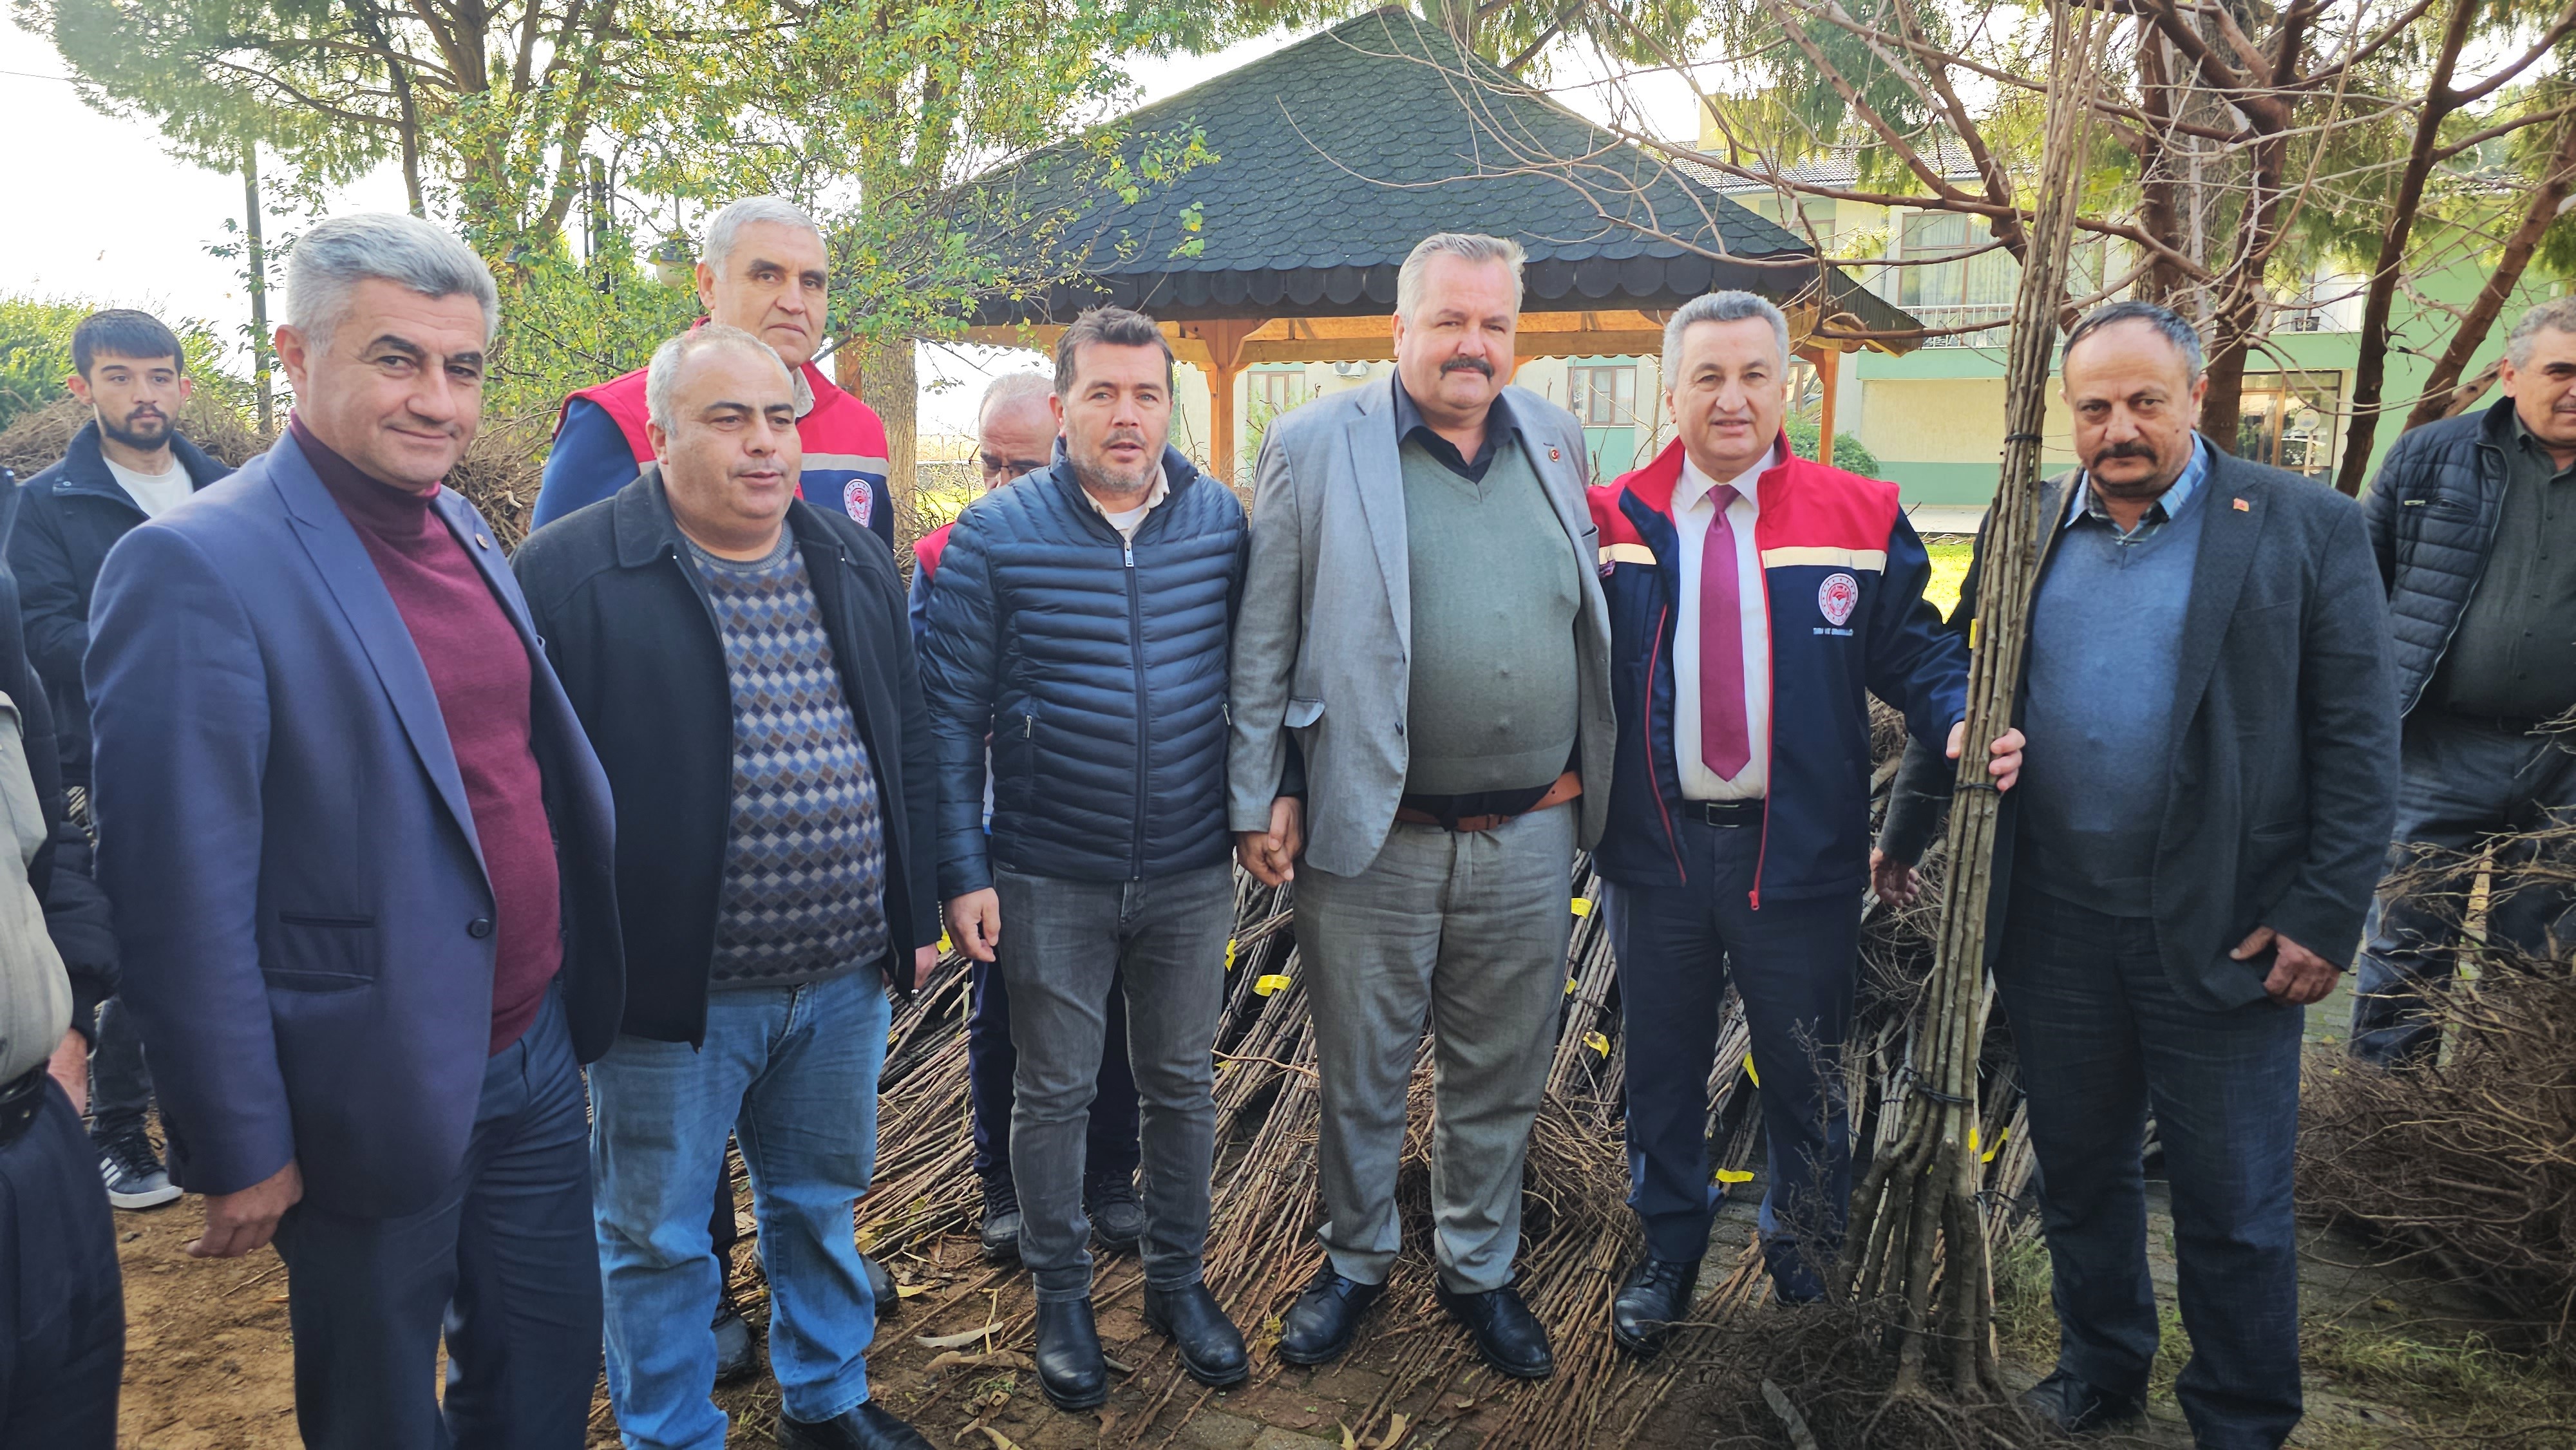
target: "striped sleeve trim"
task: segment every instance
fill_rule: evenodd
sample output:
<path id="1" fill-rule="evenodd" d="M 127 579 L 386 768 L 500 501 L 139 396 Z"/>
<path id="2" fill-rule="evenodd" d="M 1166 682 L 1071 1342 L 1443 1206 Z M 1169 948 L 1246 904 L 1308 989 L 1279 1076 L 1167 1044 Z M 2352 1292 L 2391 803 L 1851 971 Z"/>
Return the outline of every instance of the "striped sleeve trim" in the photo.
<path id="1" fill-rule="evenodd" d="M 889 473 L 889 462 L 886 458 L 844 454 L 806 452 L 802 459 L 802 467 L 809 470 L 843 470 L 869 474 L 882 478 Z"/>
<path id="2" fill-rule="evenodd" d="M 1761 561 L 1763 568 L 1811 566 L 1836 567 L 1884 573 L 1886 562 L 1885 549 L 1865 550 L 1831 547 L 1782 547 L 1762 550 Z"/>

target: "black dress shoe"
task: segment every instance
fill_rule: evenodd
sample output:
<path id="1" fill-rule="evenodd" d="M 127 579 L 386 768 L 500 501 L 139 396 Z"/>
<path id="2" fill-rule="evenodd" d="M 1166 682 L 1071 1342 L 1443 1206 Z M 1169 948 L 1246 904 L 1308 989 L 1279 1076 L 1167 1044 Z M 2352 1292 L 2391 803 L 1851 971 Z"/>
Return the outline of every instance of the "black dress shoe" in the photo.
<path id="1" fill-rule="evenodd" d="M 1100 1406 L 1107 1397 L 1107 1368 L 1096 1330 L 1092 1304 L 1087 1299 L 1061 1302 L 1041 1301 L 1035 1306 L 1036 1365 L 1044 1395 L 1061 1410 L 1084 1410 Z"/>
<path id="2" fill-rule="evenodd" d="M 1133 1173 L 1096 1179 L 1086 1187 L 1085 1208 L 1093 1229 L 1093 1237 L 1103 1248 L 1116 1253 L 1132 1252 L 1139 1246 L 1147 1221 L 1136 1194 Z"/>
<path id="3" fill-rule="evenodd" d="M 1613 1300 L 1611 1320 L 1614 1342 L 1624 1351 L 1643 1357 L 1656 1353 L 1669 1335 L 1671 1324 L 1687 1317 L 1700 1266 L 1698 1262 L 1672 1262 L 1650 1258 L 1638 1266 Z"/>
<path id="4" fill-rule="evenodd" d="M 747 1377 L 759 1371 L 760 1363 L 753 1337 L 747 1323 L 733 1305 L 727 1302 L 720 1304 L 712 1327 L 716 1353 L 715 1382 L 726 1383 Z"/>
<path id="5" fill-rule="evenodd" d="M 1436 1297 L 1441 1306 L 1470 1332 L 1483 1359 L 1496 1371 L 1515 1378 L 1538 1379 L 1552 1376 L 1555 1366 L 1544 1329 L 1512 1286 L 1463 1295 L 1436 1284 Z"/>
<path id="6" fill-rule="evenodd" d="M 1319 1365 L 1334 1360 L 1347 1351 L 1361 1318 L 1384 1295 L 1384 1284 L 1366 1284 L 1341 1276 L 1327 1259 L 1284 1317 L 1282 1335 L 1277 1348 L 1281 1360 L 1300 1366 Z"/>
<path id="7" fill-rule="evenodd" d="M 2116 1394 L 2094 1386 L 2069 1371 L 2059 1369 L 2022 1394 L 2019 1401 L 2025 1411 L 2060 1433 L 2078 1435 L 2095 1432 L 2139 1417 L 2144 1411 L 2139 1397 Z"/>
<path id="8" fill-rule="evenodd" d="M 882 1321 L 897 1312 L 900 1306 L 900 1289 L 898 1283 L 884 1266 L 869 1256 L 861 1255 L 860 1261 L 864 1278 L 874 1304 L 874 1311 L 878 1320 Z"/>
<path id="9" fill-rule="evenodd" d="M 869 1400 L 826 1422 L 800 1422 L 781 1414 L 777 1423 L 776 1444 L 783 1450 L 932 1450 L 931 1441 Z"/>
<path id="10" fill-rule="evenodd" d="M 1149 1327 L 1175 1341 L 1184 1368 L 1197 1381 L 1216 1388 L 1239 1384 L 1249 1376 L 1248 1358 L 1242 1336 L 1203 1284 L 1196 1283 L 1166 1292 L 1147 1286 L 1144 1297 L 1144 1317 Z"/>
<path id="11" fill-rule="evenodd" d="M 1022 1218 L 1013 1183 L 1006 1179 L 991 1179 L 984 1182 L 982 1214 L 979 1237 L 982 1256 L 989 1261 L 1000 1263 L 1016 1263 L 1019 1259 L 1019 1237 Z"/>

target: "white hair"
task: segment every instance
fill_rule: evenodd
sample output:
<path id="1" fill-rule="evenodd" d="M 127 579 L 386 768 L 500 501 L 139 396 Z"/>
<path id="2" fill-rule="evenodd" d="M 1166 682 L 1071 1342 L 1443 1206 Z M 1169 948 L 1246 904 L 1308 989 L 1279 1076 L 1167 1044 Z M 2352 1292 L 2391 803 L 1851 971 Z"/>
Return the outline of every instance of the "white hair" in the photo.
<path id="1" fill-rule="evenodd" d="M 1033 399 L 1042 401 L 1053 393 L 1053 382 L 1045 375 L 1032 371 L 1021 371 L 1003 375 L 992 380 L 980 400 L 976 417 L 978 429 L 994 411 Z"/>
<path id="2" fill-rule="evenodd" d="M 1736 290 L 1707 293 L 1686 303 L 1671 316 L 1664 329 L 1662 375 L 1666 388 L 1677 386 L 1680 380 L 1681 352 L 1686 331 L 1693 325 L 1706 322 L 1730 322 L 1760 318 L 1769 324 L 1775 336 L 1782 372 L 1785 377 L 1791 350 L 1789 325 L 1785 316 L 1775 304 L 1757 294 Z"/>
<path id="3" fill-rule="evenodd" d="M 742 227 L 755 223 L 770 222 L 803 229 L 821 236 L 820 228 L 809 212 L 787 199 L 774 195 L 760 195 L 738 199 L 718 211 L 707 223 L 701 258 L 718 276 L 724 275 Z"/>
<path id="4" fill-rule="evenodd" d="M 1398 272 L 1396 312 L 1410 321 L 1417 313 L 1430 260 L 1436 256 L 1452 256 L 1473 264 L 1501 263 L 1508 267 L 1514 284 L 1514 311 L 1518 312 L 1523 296 L 1524 249 L 1514 240 L 1481 234 L 1443 233 L 1426 237 L 1413 248 Z"/>
<path id="5" fill-rule="evenodd" d="M 2545 329 L 2576 334 L 2576 297 L 2560 297 L 2530 308 L 2517 322 L 2508 334 L 2506 359 L 2518 370 L 2528 367 L 2537 335 Z"/>
<path id="6" fill-rule="evenodd" d="M 753 350 L 779 366 L 792 385 L 792 373 L 770 344 L 745 330 L 710 322 L 669 338 L 656 349 L 647 368 L 646 395 L 649 419 L 668 431 L 673 427 L 673 396 L 680 372 L 690 358 L 703 351 L 721 347 Z"/>
<path id="7" fill-rule="evenodd" d="M 351 294 L 360 282 L 380 278 L 432 299 L 463 295 L 473 297 L 483 313 L 487 345 L 497 327 L 499 300 L 490 268 L 462 240 L 422 219 L 400 213 L 363 213 L 328 219 L 305 232 L 292 248 L 287 267 L 286 321 L 316 347 L 325 347 L 349 311 Z"/>

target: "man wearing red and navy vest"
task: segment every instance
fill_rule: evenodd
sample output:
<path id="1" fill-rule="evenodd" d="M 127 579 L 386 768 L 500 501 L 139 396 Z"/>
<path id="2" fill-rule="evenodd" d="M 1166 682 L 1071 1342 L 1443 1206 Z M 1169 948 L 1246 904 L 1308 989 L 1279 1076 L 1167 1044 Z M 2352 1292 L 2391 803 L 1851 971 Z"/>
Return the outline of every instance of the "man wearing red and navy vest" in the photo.
<path id="1" fill-rule="evenodd" d="M 887 493 L 888 449 L 883 422 L 866 404 L 834 384 L 812 360 L 827 322 L 828 252 L 810 214 L 776 195 L 735 200 L 711 218 L 695 273 L 696 291 L 709 320 L 748 331 L 770 345 L 791 368 L 803 456 L 800 495 L 809 505 L 844 513 L 894 547 L 893 521 Z M 612 495 L 655 461 L 646 430 L 645 370 L 641 369 L 572 395 L 564 403 L 530 526 L 539 527 Z"/>
<path id="2" fill-rule="evenodd" d="M 1839 1245 L 1851 1172 L 1839 1053 L 1854 1001 L 1861 899 L 1869 881 L 1870 693 L 1903 711 L 1911 736 L 1956 755 L 1963 730 L 1968 653 L 1922 596 L 1930 559 L 1899 506 L 1898 488 L 1795 457 L 1782 434 L 1790 334 L 1779 309 L 1754 294 L 1719 291 L 1684 305 L 1666 326 L 1663 377 L 1681 437 L 1652 463 L 1590 492 L 1612 629 L 1612 676 L 1620 723 L 1609 816 L 1594 862 L 1608 881 L 1624 1021 L 1631 1204 L 1642 1219 L 1647 1253 L 1613 1301 L 1613 1338 L 1630 1353 L 1650 1355 L 1688 1312 L 1717 1202 L 1705 1146 L 1706 1094 L 1729 980 L 1746 1006 L 1769 1156 L 1759 1225 L 1776 1294 L 1785 1302 L 1814 1301 Z M 2020 735 L 1994 742 L 1991 774 L 2007 788 L 2020 768 Z"/>

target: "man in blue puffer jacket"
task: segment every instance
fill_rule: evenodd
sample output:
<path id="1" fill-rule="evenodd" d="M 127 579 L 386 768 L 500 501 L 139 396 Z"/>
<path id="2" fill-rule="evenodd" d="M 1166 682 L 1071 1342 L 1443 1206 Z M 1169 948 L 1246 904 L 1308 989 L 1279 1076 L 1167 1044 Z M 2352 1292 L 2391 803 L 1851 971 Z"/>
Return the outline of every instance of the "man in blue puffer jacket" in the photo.
<path id="1" fill-rule="evenodd" d="M 1247 532 L 1240 501 L 1169 447 L 1173 355 L 1151 318 L 1107 306 L 1083 313 L 1057 343 L 1053 406 L 1062 434 L 1053 463 L 973 502 L 956 522 L 927 604 L 922 669 L 940 764 L 940 883 L 953 937 L 977 961 L 997 961 L 1011 1000 L 1017 1063 L 1010 1152 L 1022 1215 L 1020 1253 L 1035 1282 L 1037 1367 L 1047 1397 L 1069 1411 L 1100 1405 L 1108 1387 L 1090 1300 L 1092 1270 L 1082 1192 L 1087 1124 L 1110 1010 L 1123 1010 L 1142 1111 L 1141 1151 L 1146 1180 L 1145 1319 L 1178 1343 L 1184 1368 L 1208 1385 L 1240 1383 L 1249 1370 L 1241 1336 L 1202 1284 L 1215 1120 L 1211 1049 L 1224 993 L 1224 949 L 1234 915 L 1224 772 L 1229 639 L 1242 581 Z M 988 734 L 994 791 L 989 838 L 983 820 Z"/>
<path id="2" fill-rule="evenodd" d="M 2531 309 L 2511 331 L 2499 374 L 2505 398 L 2483 410 L 2410 431 L 2391 448 L 2364 503 L 2365 520 L 2387 594 L 2403 736 L 2401 790 L 2389 868 L 2394 872 L 2431 850 L 2463 864 L 2445 889 L 2386 895 L 2372 907 L 2352 1005 L 2350 1054 L 2382 1068 L 2419 1068 L 2438 1056 L 2443 1021 L 2432 1000 L 2456 974 L 2464 932 L 2441 903 L 2467 901 L 2477 859 L 2494 846 L 2496 872 L 2483 937 L 2486 946 L 2542 959 L 2569 936 L 2575 899 L 2534 844 L 2506 839 L 2576 815 L 2576 759 L 2550 725 L 2576 706 L 2576 299 L 2560 298 Z"/>

